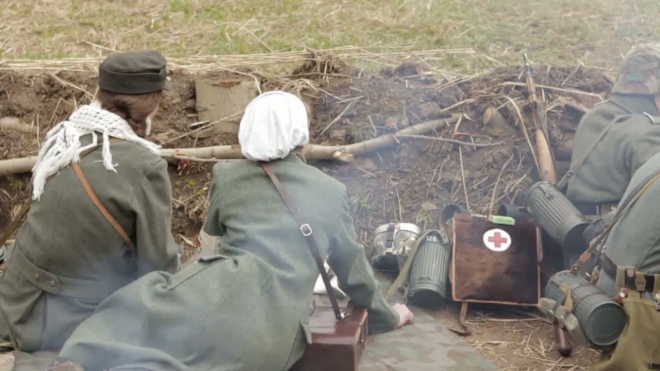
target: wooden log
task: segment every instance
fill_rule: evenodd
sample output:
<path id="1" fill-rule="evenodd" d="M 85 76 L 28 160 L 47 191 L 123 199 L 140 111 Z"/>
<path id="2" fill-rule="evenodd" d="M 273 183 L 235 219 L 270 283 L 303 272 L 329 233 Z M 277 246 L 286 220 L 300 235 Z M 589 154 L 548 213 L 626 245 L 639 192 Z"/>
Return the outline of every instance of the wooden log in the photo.
<path id="1" fill-rule="evenodd" d="M 311 145 L 307 146 L 305 153 L 306 158 L 312 160 L 337 160 L 349 163 L 356 156 L 398 144 L 405 135 L 419 135 L 433 130 L 441 126 L 455 124 L 458 120 L 459 115 L 453 115 L 447 118 L 429 121 L 412 126 L 392 134 L 385 135 L 362 142 L 346 145 L 333 146 Z M 161 149 L 161 156 L 169 162 L 174 163 L 183 160 L 206 162 L 210 160 L 244 159 L 239 145 L 220 146 L 182 149 Z M 36 161 L 36 156 L 4 160 L 0 160 L 0 176 L 30 172 Z"/>

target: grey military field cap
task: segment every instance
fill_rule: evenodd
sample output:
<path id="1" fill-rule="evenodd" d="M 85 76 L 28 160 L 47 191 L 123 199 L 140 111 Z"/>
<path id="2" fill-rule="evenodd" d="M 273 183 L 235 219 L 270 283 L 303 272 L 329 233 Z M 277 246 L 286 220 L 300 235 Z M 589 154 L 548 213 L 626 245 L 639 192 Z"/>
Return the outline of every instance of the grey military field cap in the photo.
<path id="1" fill-rule="evenodd" d="M 633 47 L 626 56 L 621 66 L 619 76 L 617 81 L 612 88 L 612 93 L 619 94 L 639 94 L 652 95 L 660 93 L 660 43 L 640 45 Z"/>
<path id="2" fill-rule="evenodd" d="M 104 90 L 115 93 L 122 94 L 144 94 L 169 89 L 169 82 L 167 81 L 166 60 L 160 52 L 152 50 L 144 50 L 140 51 L 116 53 L 109 56 L 99 65 L 99 87 Z"/>

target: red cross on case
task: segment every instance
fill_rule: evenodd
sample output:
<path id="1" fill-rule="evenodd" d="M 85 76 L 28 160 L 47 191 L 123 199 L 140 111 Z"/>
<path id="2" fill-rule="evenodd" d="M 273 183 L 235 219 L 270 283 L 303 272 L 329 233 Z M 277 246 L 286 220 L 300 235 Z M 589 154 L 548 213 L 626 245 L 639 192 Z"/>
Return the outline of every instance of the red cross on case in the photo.
<path id="1" fill-rule="evenodd" d="M 484 245 L 489 249 L 493 251 L 499 252 L 506 251 L 510 246 L 512 241 L 510 235 L 506 231 L 499 229 L 491 229 L 484 233 L 483 238 Z"/>
<path id="2" fill-rule="evenodd" d="M 489 242 L 491 242 L 495 244 L 495 247 L 500 248 L 502 244 L 508 242 L 508 239 L 504 237 L 501 236 L 500 232 L 494 232 L 494 236 L 492 236 L 488 237 Z"/>

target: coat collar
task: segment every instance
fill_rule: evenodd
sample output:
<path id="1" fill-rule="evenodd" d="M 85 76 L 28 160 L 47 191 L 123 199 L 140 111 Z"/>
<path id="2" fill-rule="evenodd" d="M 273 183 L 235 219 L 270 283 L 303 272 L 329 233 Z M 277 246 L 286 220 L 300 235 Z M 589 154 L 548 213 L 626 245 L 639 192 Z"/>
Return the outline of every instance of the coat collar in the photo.
<path id="1" fill-rule="evenodd" d="M 658 116 L 659 113 L 652 96 L 642 95 L 624 95 L 614 94 L 607 100 L 622 107 L 628 110 L 632 113 L 637 114 L 647 113 L 654 116 Z"/>

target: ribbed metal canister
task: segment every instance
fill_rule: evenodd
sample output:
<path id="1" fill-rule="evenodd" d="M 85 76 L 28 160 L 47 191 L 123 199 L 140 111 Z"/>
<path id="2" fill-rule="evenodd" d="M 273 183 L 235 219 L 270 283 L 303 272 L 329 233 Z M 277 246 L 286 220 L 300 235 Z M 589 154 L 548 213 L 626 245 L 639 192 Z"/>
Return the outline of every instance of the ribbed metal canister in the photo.
<path id="1" fill-rule="evenodd" d="M 439 231 L 431 231 L 424 235 L 421 241 L 411 267 L 409 282 L 409 298 L 412 303 L 418 306 L 427 307 L 436 307 L 441 303 L 443 298 L 447 298 L 447 282 L 449 274 L 449 267 L 451 260 L 451 244 L 446 236 Z"/>
<path id="2" fill-rule="evenodd" d="M 568 199 L 553 185 L 545 181 L 541 181 L 533 185 L 527 192 L 525 200 L 525 208 L 531 214 L 542 229 L 555 241 L 560 245 L 565 253 L 566 264 L 570 265 L 574 262 L 577 256 L 587 248 L 588 241 L 584 240 L 583 233 L 590 223 Z"/>
<path id="3" fill-rule="evenodd" d="M 627 316 L 622 306 L 617 303 L 583 278 L 568 271 L 560 271 L 552 276 L 545 287 L 545 296 L 561 303 L 565 303 L 566 295 L 561 289 L 562 284 L 566 284 L 570 290 L 572 301 L 574 305 L 573 311 L 587 339 L 595 345 L 604 347 L 612 345 L 617 342 L 627 322 Z"/>

